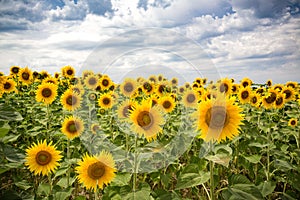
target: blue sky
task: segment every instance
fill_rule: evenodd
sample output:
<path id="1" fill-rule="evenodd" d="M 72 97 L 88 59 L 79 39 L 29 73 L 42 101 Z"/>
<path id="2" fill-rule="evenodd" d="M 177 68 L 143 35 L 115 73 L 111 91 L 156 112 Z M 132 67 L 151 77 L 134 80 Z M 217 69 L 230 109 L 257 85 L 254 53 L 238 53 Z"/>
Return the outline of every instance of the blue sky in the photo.
<path id="1" fill-rule="evenodd" d="M 1 62 L 0 71 L 7 73 L 11 65 L 28 66 L 34 70 L 46 70 L 52 73 L 60 70 L 62 66 L 73 65 L 79 73 L 87 69 L 109 74 L 117 82 L 127 76 L 147 76 L 160 73 L 168 77 L 177 76 L 184 81 L 191 81 L 196 77 L 206 77 L 213 79 L 227 77 L 239 80 L 244 77 L 248 77 L 260 83 L 272 78 L 273 82 L 300 81 L 300 0 L 253 0 L 249 1 L 217 0 L 133 0 L 129 1 L 121 0 L 80 1 L 58 0 L 49 1 L 21 0 L 16 1 L 6 0 L 0 0 L 0 56 Z"/>

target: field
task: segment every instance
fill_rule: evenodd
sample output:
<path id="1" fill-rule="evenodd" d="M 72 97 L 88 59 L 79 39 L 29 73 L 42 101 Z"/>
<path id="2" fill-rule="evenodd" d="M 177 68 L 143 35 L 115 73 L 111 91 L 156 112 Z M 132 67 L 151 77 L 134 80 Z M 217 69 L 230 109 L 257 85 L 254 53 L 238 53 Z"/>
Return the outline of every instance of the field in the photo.
<path id="1" fill-rule="evenodd" d="M 27 67 L 11 66 L 9 75 L 1 73 L 0 80 L 0 199 L 124 199 L 227 199 L 300 199 L 300 128 L 298 122 L 300 115 L 300 84 L 290 81 L 283 84 L 273 84 L 271 80 L 258 84 L 246 77 L 241 80 L 234 80 L 229 77 L 214 82 L 201 77 L 179 86 L 177 78 L 167 79 L 161 74 L 135 78 L 126 77 L 122 83 L 115 83 L 108 75 L 85 71 L 79 76 L 75 76 L 74 67 L 66 66 L 54 74 L 50 74 L 46 71 L 36 72 Z"/>

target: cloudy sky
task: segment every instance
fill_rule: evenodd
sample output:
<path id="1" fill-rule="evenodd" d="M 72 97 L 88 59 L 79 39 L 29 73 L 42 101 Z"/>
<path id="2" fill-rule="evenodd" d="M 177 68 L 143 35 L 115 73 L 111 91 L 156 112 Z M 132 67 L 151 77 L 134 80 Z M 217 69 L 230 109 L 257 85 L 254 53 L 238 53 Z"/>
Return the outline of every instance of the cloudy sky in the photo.
<path id="1" fill-rule="evenodd" d="M 28 66 L 34 70 L 46 70 L 52 73 L 60 70 L 61 66 L 70 65 L 75 67 L 78 74 L 87 69 L 109 74 L 117 82 L 127 76 L 147 76 L 160 73 L 168 77 L 176 76 L 186 81 L 190 81 L 196 77 L 206 77 L 213 79 L 227 77 L 239 80 L 244 77 L 248 77 L 260 83 L 272 78 L 273 82 L 300 81 L 300 0 L 207 0 L 94 0 L 77 1 L 63 0 L 45 0 L 41 1 L 29 0 L 0 0 L 0 71 L 8 73 L 10 66 L 15 65 L 23 67 Z"/>

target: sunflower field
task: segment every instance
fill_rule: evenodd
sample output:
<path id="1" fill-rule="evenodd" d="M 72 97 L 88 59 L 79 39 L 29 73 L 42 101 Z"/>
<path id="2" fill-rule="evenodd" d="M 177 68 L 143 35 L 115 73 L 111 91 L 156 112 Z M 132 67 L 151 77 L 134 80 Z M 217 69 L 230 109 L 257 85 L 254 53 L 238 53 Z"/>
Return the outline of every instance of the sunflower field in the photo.
<path id="1" fill-rule="evenodd" d="M 86 199 L 123 200 L 135 199 L 139 200 L 156 199 L 227 199 L 300 199 L 300 127 L 298 123 L 300 116 L 300 84 L 290 81 L 283 84 L 274 84 L 269 80 L 262 84 L 254 83 L 248 77 L 241 80 L 221 78 L 215 82 L 202 77 L 180 85 L 176 77 L 168 79 L 161 74 L 135 78 L 127 77 L 120 83 L 116 83 L 108 75 L 86 70 L 76 77 L 73 66 L 65 66 L 53 75 L 46 71 L 34 71 L 27 67 L 11 66 L 9 74 L 0 73 L 0 199 L 55 199 L 59 200 L 68 199 L 82 200 Z"/>

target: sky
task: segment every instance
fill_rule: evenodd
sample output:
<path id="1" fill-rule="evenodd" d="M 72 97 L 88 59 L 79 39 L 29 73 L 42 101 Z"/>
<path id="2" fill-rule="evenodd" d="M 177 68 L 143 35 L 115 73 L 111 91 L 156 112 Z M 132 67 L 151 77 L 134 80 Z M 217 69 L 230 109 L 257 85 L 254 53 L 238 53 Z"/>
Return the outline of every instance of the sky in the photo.
<path id="1" fill-rule="evenodd" d="M 64 0 L 44 0 L 40 1 L 30 0 L 0 0 L 0 57 L 1 61 L 0 70 L 7 74 L 11 66 L 27 67 L 37 71 L 46 70 L 52 73 L 60 71 L 61 67 L 68 65 L 75 67 L 78 76 L 85 70 L 91 70 L 110 75 L 115 82 L 120 82 L 126 77 L 142 76 L 147 77 L 153 74 L 162 74 L 169 78 L 176 76 L 183 82 L 192 82 L 195 77 L 206 77 L 210 80 L 228 77 L 238 81 L 247 76 L 257 83 L 263 83 L 270 79 L 275 83 L 284 83 L 288 81 L 300 81 L 300 0 L 194 0 L 95 0 L 76 1 Z"/>

